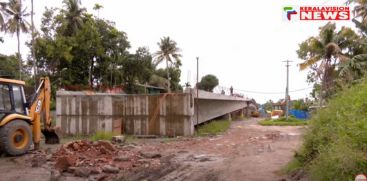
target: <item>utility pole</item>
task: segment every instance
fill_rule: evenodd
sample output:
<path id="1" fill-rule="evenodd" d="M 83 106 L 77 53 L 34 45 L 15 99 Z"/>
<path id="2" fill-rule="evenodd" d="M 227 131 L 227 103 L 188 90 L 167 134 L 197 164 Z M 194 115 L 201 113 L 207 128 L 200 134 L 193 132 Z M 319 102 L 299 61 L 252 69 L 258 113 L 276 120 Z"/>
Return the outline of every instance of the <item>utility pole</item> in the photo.
<path id="1" fill-rule="evenodd" d="M 289 108 L 289 65 L 290 67 L 289 63 L 293 61 L 285 60 L 287 61 L 282 61 L 285 62 L 286 62 L 286 67 L 287 71 L 286 78 L 286 93 L 285 97 L 286 105 L 286 120 L 288 120 Z"/>
<path id="2" fill-rule="evenodd" d="M 198 101 L 199 95 L 199 57 L 196 57 L 197 61 L 197 73 L 196 88 L 196 105 L 197 121 L 197 126 L 199 123 L 199 108 L 198 104 L 199 105 L 198 103 L 199 99 Z"/>

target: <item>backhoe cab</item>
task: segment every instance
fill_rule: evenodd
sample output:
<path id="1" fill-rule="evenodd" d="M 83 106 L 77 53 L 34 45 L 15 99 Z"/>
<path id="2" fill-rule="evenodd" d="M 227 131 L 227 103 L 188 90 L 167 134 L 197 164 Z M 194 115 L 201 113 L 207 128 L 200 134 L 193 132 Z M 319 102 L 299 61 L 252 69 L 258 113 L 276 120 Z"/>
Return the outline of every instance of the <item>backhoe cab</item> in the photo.
<path id="1" fill-rule="evenodd" d="M 59 138 L 54 129 L 51 128 L 50 105 L 50 98 L 51 92 L 49 79 L 47 77 L 41 78 L 40 83 L 35 93 L 27 103 L 24 91 L 25 81 L 6 79 L 0 78 L 0 151 L 1 151 L 13 156 L 24 154 L 30 149 L 33 140 L 35 150 L 39 148 L 41 137 L 41 131 L 44 135 L 46 144 L 55 144 L 59 143 Z M 43 129 L 41 129 L 41 118 L 43 118 Z"/>

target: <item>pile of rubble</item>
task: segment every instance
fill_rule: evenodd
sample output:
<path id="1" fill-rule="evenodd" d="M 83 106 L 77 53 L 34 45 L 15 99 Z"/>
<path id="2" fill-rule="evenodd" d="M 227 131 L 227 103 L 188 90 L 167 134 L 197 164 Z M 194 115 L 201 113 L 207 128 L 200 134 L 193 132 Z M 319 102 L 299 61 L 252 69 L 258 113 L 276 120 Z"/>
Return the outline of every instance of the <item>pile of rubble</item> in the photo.
<path id="1" fill-rule="evenodd" d="M 105 178 L 116 174 L 123 175 L 135 170 L 143 168 L 152 168 L 159 167 L 161 163 L 160 162 L 161 155 L 159 153 L 151 152 L 143 152 L 137 147 L 130 145 L 121 146 L 113 144 L 108 141 L 94 141 L 81 140 L 79 141 L 75 141 L 62 145 L 52 156 L 49 160 L 54 163 L 54 167 L 61 175 L 65 175 L 81 177 L 85 177 L 98 176 L 98 181 L 100 178 Z"/>

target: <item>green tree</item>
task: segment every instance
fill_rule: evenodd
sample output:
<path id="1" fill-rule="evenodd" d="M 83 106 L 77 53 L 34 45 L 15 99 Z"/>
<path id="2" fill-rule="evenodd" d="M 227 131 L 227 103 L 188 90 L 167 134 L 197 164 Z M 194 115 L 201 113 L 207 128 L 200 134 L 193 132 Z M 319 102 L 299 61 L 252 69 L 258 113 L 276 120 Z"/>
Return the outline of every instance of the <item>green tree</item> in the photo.
<path id="1" fill-rule="evenodd" d="M 268 100 L 263 106 L 266 111 L 272 111 L 273 107 L 273 103 L 275 103 L 271 100 Z"/>
<path id="2" fill-rule="evenodd" d="M 200 81 L 198 86 L 200 90 L 201 89 L 207 91 L 212 92 L 215 87 L 219 84 L 219 80 L 218 79 L 215 75 L 209 74 L 202 77 L 201 81 Z"/>
<path id="3" fill-rule="evenodd" d="M 45 11 L 42 18 L 41 31 L 35 41 L 35 52 L 37 60 L 37 65 L 41 74 L 49 75 L 53 80 L 57 79 L 61 81 L 61 84 L 66 86 L 71 85 L 78 85 L 85 88 L 87 84 L 91 88 L 119 85 L 123 85 L 123 76 L 122 72 L 123 62 L 129 54 L 130 43 L 128 42 L 126 33 L 117 30 L 114 23 L 106 20 L 99 19 L 81 10 L 85 8 L 79 7 L 78 1 L 69 1 L 63 1 L 69 4 L 64 6 L 61 10 L 50 8 Z M 71 14 L 78 14 L 78 21 L 70 21 L 76 18 L 71 18 Z M 75 4 L 70 6 L 70 2 Z M 78 4 L 76 9 L 75 2 Z M 81 12 L 81 14 L 75 13 L 76 12 Z"/>
<path id="4" fill-rule="evenodd" d="M 320 96 L 319 97 L 320 104 L 322 104 L 322 99 L 326 98 L 331 96 L 335 91 L 334 81 L 338 74 L 336 71 L 336 67 L 338 66 L 340 62 L 344 62 L 349 59 L 346 55 L 350 56 L 350 55 L 354 54 L 359 50 L 357 48 L 353 49 L 354 41 L 359 38 L 354 31 L 349 28 L 343 28 L 337 33 L 335 24 L 331 23 L 327 23 L 326 25 L 320 28 L 319 36 L 315 37 L 311 37 L 299 45 L 299 49 L 297 51 L 299 58 L 305 60 L 304 62 L 299 65 L 301 70 L 305 70 L 307 68 L 311 68 L 311 72 L 308 78 L 316 82 L 321 84 Z"/>
<path id="5" fill-rule="evenodd" d="M 154 69 L 154 67 L 152 63 L 152 57 L 147 48 L 141 47 L 139 48 L 138 48 L 135 54 L 132 54 L 125 58 L 122 65 L 123 78 L 124 82 L 125 90 L 128 93 L 140 93 L 140 87 L 136 85 L 138 84 L 136 83 L 144 84 L 149 82 L 150 78 L 153 73 Z"/>
<path id="6" fill-rule="evenodd" d="M 293 100 L 291 104 L 292 105 L 292 109 L 307 111 L 308 111 L 309 105 L 310 107 L 311 102 L 306 100 L 306 101 L 302 99 L 298 99 L 300 100 Z"/>
<path id="7" fill-rule="evenodd" d="M 346 5 L 354 4 L 354 8 L 353 10 L 354 18 L 351 20 L 355 23 L 356 27 L 360 29 L 362 33 L 366 36 L 367 34 L 367 1 L 365 0 L 347 0 Z"/>
<path id="8" fill-rule="evenodd" d="M 156 52 L 155 63 L 158 64 L 165 60 L 166 64 L 166 69 L 168 69 L 171 67 L 168 65 L 173 64 L 177 69 L 180 65 L 181 67 L 181 62 L 180 58 L 183 56 L 178 52 L 182 51 L 177 47 L 177 43 L 173 40 L 170 39 L 170 37 L 163 37 L 160 42 L 157 43 L 160 49 L 160 50 Z M 168 76 L 166 76 L 168 80 L 171 80 L 170 74 L 170 71 L 166 71 L 167 75 Z M 171 90 L 171 86 L 169 84 L 168 86 L 168 92 L 172 91 Z"/>
<path id="9" fill-rule="evenodd" d="M 162 78 L 166 79 L 166 81 L 162 81 L 162 83 L 165 82 L 168 84 L 165 87 L 168 89 L 166 90 L 176 91 L 180 91 L 182 90 L 182 86 L 178 83 L 180 83 L 180 79 L 181 71 L 179 68 L 174 67 L 170 67 L 167 69 L 160 69 L 156 70 L 155 74 Z M 169 80 L 167 76 L 168 75 L 170 76 Z M 168 69 L 168 74 L 167 72 Z"/>
<path id="10" fill-rule="evenodd" d="M 358 83 L 363 76 L 364 78 L 367 61 L 367 41 L 366 37 L 367 33 L 367 0 L 348 0 L 347 5 L 353 4 L 354 6 L 353 12 L 354 16 L 352 20 L 355 24 L 358 29 L 359 27 L 361 34 L 362 32 L 362 37 L 358 39 L 354 39 L 353 43 L 349 45 L 349 49 L 358 51 L 353 51 L 353 54 L 350 54 L 349 57 L 353 57 L 346 62 L 342 62 L 339 68 L 339 85 L 342 87 L 349 87 L 351 84 Z M 352 30 L 350 32 L 345 34 L 351 34 Z"/>
<path id="11" fill-rule="evenodd" d="M 347 62 L 341 65 L 340 68 L 339 75 L 344 85 L 349 85 L 355 81 L 357 81 L 364 77 L 367 67 L 367 54 L 361 54 L 355 56 Z"/>
<path id="12" fill-rule="evenodd" d="M 98 76 L 98 80 L 99 84 L 113 86 L 117 84 L 122 84 L 122 71 L 120 71 L 123 63 L 124 57 L 130 56 L 128 51 L 126 51 L 130 48 L 130 44 L 127 38 L 127 36 L 125 32 L 116 29 L 113 22 L 106 21 L 99 19 L 95 22 L 101 39 L 101 43 L 103 48 L 103 54 L 96 57 L 96 65 L 95 69 L 94 74 Z"/>
<path id="13" fill-rule="evenodd" d="M 82 27 L 83 23 L 83 18 L 84 12 L 87 10 L 84 8 L 80 8 L 80 4 L 81 4 L 80 0 L 65 0 L 63 1 L 64 7 L 65 8 L 61 10 L 61 14 L 62 13 L 64 17 L 63 19 L 65 22 L 65 30 L 64 35 L 66 36 L 70 36 L 77 32 L 76 31 Z"/>
<path id="14" fill-rule="evenodd" d="M 13 55 L 11 56 L 1 55 L 0 53 L 0 77 L 16 78 L 20 75 L 16 73 L 19 72 L 19 68 L 18 63 L 17 56 Z"/>
<path id="15" fill-rule="evenodd" d="M 23 64 L 20 52 L 20 34 L 21 32 L 26 33 L 28 33 L 30 24 L 24 19 L 30 14 L 26 12 L 26 9 L 23 9 L 22 5 L 21 0 L 10 0 L 7 7 L 6 11 L 9 17 L 7 21 L 5 26 L 6 32 L 10 33 L 11 34 L 15 34 L 16 32 L 18 47 L 18 55 L 17 53 L 19 64 L 19 70 L 20 70 L 19 74 L 19 78 L 22 79 L 21 75 L 22 65 Z"/>
<path id="16" fill-rule="evenodd" d="M 139 47 L 136 51 L 135 55 L 134 55 L 136 60 L 142 65 L 141 68 L 139 75 L 139 82 L 143 84 L 148 83 L 150 80 L 150 78 L 153 74 L 155 70 L 155 67 L 152 61 L 153 60 L 152 56 L 147 47 Z"/>
<path id="17" fill-rule="evenodd" d="M 103 6 L 97 3 L 96 3 L 93 8 L 93 10 L 96 10 L 97 12 L 97 16 L 99 19 L 99 12 L 101 8 L 102 10 Z"/>

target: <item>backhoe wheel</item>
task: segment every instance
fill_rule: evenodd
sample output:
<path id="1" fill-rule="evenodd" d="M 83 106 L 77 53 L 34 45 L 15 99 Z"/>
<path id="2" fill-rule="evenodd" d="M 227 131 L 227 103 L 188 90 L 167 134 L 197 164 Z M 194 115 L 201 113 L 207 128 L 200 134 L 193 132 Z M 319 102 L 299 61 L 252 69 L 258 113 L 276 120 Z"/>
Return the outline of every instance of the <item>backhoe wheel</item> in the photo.
<path id="1" fill-rule="evenodd" d="M 8 123 L 0 128 L 0 146 L 2 150 L 3 151 L 7 154 L 13 156 L 21 155 L 27 152 L 30 148 L 32 138 L 32 134 L 30 126 L 27 122 L 20 120 L 15 120 Z"/>

